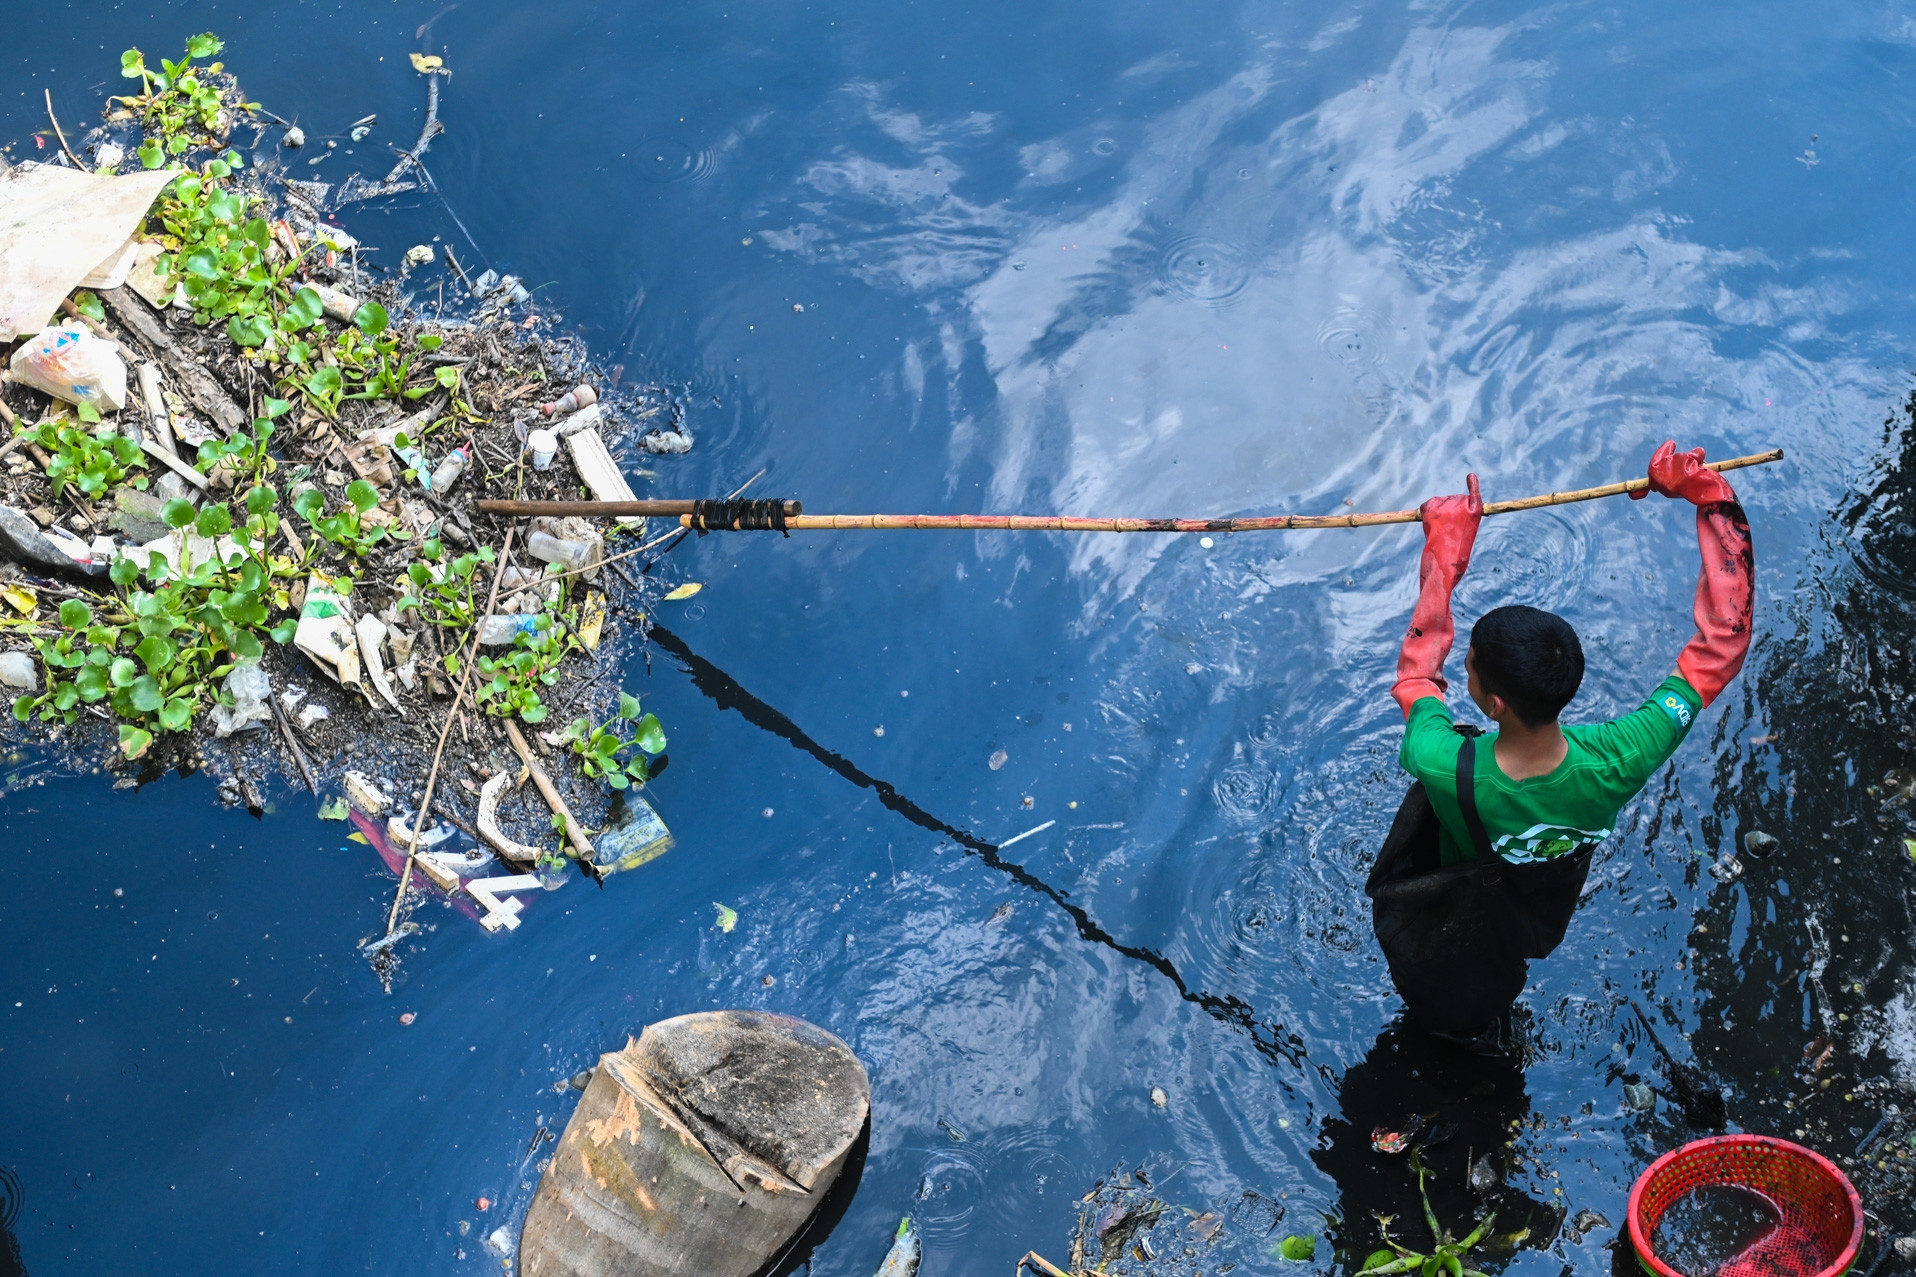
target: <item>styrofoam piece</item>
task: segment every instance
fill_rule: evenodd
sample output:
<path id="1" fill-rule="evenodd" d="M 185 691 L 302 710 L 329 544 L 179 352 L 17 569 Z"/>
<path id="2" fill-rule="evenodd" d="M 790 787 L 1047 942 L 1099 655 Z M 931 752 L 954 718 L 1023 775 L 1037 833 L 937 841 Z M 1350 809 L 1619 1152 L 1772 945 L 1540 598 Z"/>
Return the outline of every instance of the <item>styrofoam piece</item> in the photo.
<path id="1" fill-rule="evenodd" d="M 637 499 L 596 428 L 588 428 L 566 436 L 566 442 L 576 468 L 597 501 L 629 501 Z M 645 522 L 642 516 L 626 516 L 615 521 L 622 527 L 635 528 L 642 536 Z"/>

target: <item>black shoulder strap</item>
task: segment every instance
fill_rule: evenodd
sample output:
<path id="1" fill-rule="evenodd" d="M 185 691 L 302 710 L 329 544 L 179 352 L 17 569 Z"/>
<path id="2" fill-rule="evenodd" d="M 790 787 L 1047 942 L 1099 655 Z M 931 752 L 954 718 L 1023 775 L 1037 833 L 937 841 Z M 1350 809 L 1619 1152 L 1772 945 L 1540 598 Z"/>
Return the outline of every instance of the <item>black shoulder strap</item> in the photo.
<path id="1" fill-rule="evenodd" d="M 1474 789 L 1475 751 L 1475 733 L 1464 735 L 1458 756 L 1456 776 L 1457 799 L 1478 861 L 1486 865 L 1494 863 L 1496 859 L 1478 810 Z"/>

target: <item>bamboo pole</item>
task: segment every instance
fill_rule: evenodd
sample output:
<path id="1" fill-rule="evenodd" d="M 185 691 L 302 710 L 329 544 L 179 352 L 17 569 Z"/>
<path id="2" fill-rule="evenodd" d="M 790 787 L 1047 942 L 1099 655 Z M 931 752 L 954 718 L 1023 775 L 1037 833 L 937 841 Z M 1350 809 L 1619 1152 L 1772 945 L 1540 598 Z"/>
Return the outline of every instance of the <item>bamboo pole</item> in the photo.
<path id="1" fill-rule="evenodd" d="M 1385 512 L 1202 519 L 1099 518 L 1089 517 L 1006 515 L 826 515 L 787 517 L 787 530 L 999 530 L 1087 532 L 1238 532 L 1348 528 L 1421 522 L 1418 509 Z M 1648 478 L 1639 478 L 1590 488 L 1485 504 L 1484 513 L 1490 515 L 1605 498 L 1648 489 Z M 1764 453 L 1707 463 L 1708 470 L 1726 471 L 1783 460 L 1783 449 L 1774 449 Z M 693 527 L 691 515 L 681 516 L 681 527 Z"/>
<path id="2" fill-rule="evenodd" d="M 656 499 L 626 501 L 534 500 L 481 499 L 477 504 L 481 513 L 512 516 L 580 516 L 603 517 L 651 516 L 663 517 L 692 515 L 696 503 L 692 500 Z M 801 502 L 787 500 L 784 504 L 787 518 L 802 514 Z"/>
<path id="3" fill-rule="evenodd" d="M 1091 532 L 1239 532 L 1349 528 L 1421 522 L 1418 509 L 1329 515 L 1286 515 L 1239 518 L 1189 519 L 998 515 L 803 515 L 800 502 L 786 501 L 786 530 L 988 530 Z M 681 528 L 693 528 L 692 500 L 580 501 L 516 501 L 487 499 L 477 502 L 481 512 L 509 516 L 678 516 Z M 1492 515 L 1605 498 L 1648 489 L 1647 477 L 1594 487 L 1484 504 L 1484 514 Z M 1705 463 L 1707 469 L 1721 472 L 1781 461 L 1785 454 L 1781 448 L 1753 455 Z M 715 526 L 709 530 L 740 530 Z"/>

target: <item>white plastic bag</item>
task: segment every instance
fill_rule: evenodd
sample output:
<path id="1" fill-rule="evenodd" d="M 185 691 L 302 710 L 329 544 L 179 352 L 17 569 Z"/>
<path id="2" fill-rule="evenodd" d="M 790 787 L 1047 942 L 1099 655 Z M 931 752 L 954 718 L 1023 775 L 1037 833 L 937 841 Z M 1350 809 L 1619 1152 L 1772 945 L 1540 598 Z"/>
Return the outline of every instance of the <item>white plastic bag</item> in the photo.
<path id="1" fill-rule="evenodd" d="M 10 359 L 10 368 L 15 380 L 72 404 L 90 404 L 101 412 L 118 412 L 126 403 L 127 369 L 116 349 L 76 321 L 41 330 L 18 348 Z"/>

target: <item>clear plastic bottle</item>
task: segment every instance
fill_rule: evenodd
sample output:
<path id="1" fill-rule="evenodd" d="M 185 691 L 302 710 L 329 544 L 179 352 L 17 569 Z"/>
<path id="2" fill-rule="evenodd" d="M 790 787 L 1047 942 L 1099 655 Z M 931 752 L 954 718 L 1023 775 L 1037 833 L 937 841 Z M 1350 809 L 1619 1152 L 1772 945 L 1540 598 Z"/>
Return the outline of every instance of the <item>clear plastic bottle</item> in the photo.
<path id="1" fill-rule="evenodd" d="M 490 614 L 481 618 L 478 628 L 479 643 L 483 646 L 501 646 L 511 644 L 519 633 L 536 634 L 540 629 L 540 613 L 523 615 L 509 614 Z"/>
<path id="2" fill-rule="evenodd" d="M 431 491 L 442 493 L 450 489 L 465 472 L 469 460 L 467 450 L 461 446 L 452 450 L 432 473 L 429 486 Z"/>
<path id="3" fill-rule="evenodd" d="M 525 542 L 526 551 L 532 556 L 548 563 L 558 564 L 569 571 L 585 567 L 590 562 L 591 546 L 586 543 L 559 538 L 543 531 L 533 531 Z"/>

